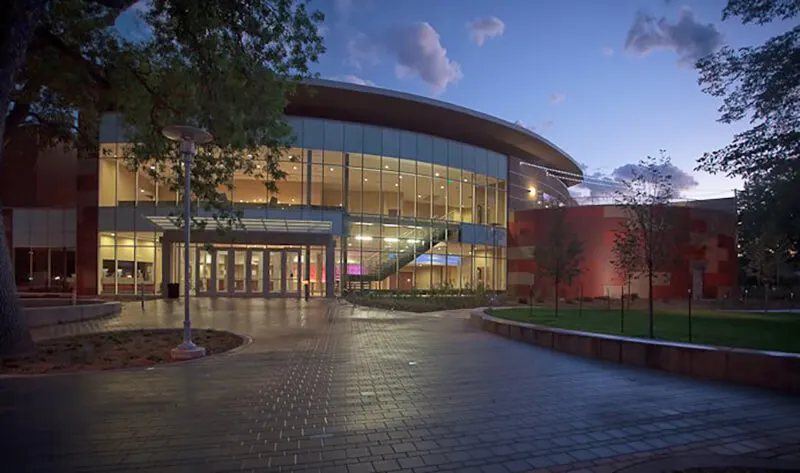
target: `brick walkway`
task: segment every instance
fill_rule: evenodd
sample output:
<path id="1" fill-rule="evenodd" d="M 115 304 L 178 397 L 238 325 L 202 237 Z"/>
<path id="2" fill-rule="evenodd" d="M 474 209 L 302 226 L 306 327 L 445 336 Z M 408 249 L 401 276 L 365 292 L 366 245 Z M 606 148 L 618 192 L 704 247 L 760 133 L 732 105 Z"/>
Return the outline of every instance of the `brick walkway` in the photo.
<path id="1" fill-rule="evenodd" d="M 463 314 L 409 315 L 346 308 L 330 323 L 323 301 L 198 299 L 194 311 L 195 326 L 222 328 L 253 336 L 253 344 L 233 354 L 154 369 L 42 377 L 0 379 L 0 472 L 146 472 L 321 471 L 325 472 L 444 471 L 520 472 L 525 471 L 609 471 L 659 455 L 684 452 L 800 459 L 800 399 L 749 388 L 711 383 L 568 356 L 469 329 Z M 137 303 L 127 305 L 119 318 L 36 331 L 37 338 L 94 330 L 148 326 L 181 326 L 182 304 L 153 300 L 143 314 Z"/>

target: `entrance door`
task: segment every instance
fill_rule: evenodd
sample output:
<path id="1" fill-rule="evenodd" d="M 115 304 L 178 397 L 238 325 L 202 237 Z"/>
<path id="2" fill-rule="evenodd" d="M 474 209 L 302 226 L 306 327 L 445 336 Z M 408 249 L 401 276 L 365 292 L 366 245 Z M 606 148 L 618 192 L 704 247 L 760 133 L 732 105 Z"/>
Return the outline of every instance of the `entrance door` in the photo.
<path id="1" fill-rule="evenodd" d="M 206 249 L 197 248 L 196 258 L 198 270 L 196 276 L 197 277 L 195 286 L 197 295 L 207 295 L 211 293 L 212 285 L 214 281 L 213 269 L 215 260 L 214 256 L 215 252 L 206 250 Z"/>
<path id="2" fill-rule="evenodd" d="M 302 251 L 298 249 L 287 249 L 282 251 L 284 251 L 286 256 L 285 261 L 286 265 L 286 269 L 284 273 L 285 279 L 285 285 L 284 296 L 301 298 L 301 267 L 302 261 L 300 256 Z"/>
<path id="3" fill-rule="evenodd" d="M 300 249 L 270 249 L 265 252 L 266 273 L 266 278 L 268 285 L 265 292 L 270 296 L 285 297 L 300 297 L 301 281 L 300 268 L 301 270 Z"/>
<path id="4" fill-rule="evenodd" d="M 230 268 L 232 282 L 231 280 L 232 293 L 239 295 L 247 293 L 247 279 L 249 275 L 246 266 L 249 251 L 245 249 L 237 250 L 230 250 L 230 257 L 232 268 Z"/>
<path id="5" fill-rule="evenodd" d="M 264 251 L 260 249 L 249 249 L 247 253 L 247 260 L 246 271 L 248 276 L 247 281 L 247 290 L 248 294 L 255 295 L 262 294 L 264 289 L 263 280 L 264 270 L 262 262 L 263 262 Z"/>
<path id="6" fill-rule="evenodd" d="M 266 291 L 269 295 L 278 296 L 282 295 L 284 291 L 284 285 L 285 281 L 284 276 L 284 251 L 273 249 L 265 252 L 265 261 L 267 262 L 268 274 L 268 286 Z"/>

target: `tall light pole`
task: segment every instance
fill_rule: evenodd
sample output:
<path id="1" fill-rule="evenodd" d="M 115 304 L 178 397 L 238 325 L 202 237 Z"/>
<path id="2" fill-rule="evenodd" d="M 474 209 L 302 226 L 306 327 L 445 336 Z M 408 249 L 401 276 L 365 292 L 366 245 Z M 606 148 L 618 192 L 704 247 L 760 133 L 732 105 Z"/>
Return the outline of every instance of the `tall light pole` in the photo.
<path id="1" fill-rule="evenodd" d="M 173 141 L 179 142 L 184 165 L 184 296 L 184 342 L 171 350 L 171 358 L 181 360 L 197 358 L 205 356 L 205 348 L 195 345 L 191 339 L 190 299 L 191 283 L 190 250 L 191 212 L 191 165 L 196 151 L 195 144 L 206 144 L 212 140 L 212 135 L 204 130 L 190 126 L 169 126 L 164 128 L 162 132 L 165 137 Z"/>

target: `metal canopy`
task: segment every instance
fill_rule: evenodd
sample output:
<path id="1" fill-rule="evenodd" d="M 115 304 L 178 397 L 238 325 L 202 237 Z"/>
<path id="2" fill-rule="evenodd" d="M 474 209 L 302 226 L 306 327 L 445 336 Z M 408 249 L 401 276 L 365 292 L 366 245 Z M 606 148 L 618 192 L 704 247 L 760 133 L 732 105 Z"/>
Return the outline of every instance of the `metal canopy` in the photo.
<path id="1" fill-rule="evenodd" d="M 328 221 L 296 220 L 268 219 L 260 219 L 244 218 L 240 221 L 243 228 L 237 228 L 238 231 L 257 232 L 307 233 L 308 234 L 332 234 L 332 222 Z M 163 230 L 178 230 L 183 228 L 175 224 L 174 217 L 162 216 L 146 216 L 148 220 Z M 207 229 L 212 230 L 216 228 L 216 223 L 212 217 L 197 217 L 193 220 L 205 223 Z"/>

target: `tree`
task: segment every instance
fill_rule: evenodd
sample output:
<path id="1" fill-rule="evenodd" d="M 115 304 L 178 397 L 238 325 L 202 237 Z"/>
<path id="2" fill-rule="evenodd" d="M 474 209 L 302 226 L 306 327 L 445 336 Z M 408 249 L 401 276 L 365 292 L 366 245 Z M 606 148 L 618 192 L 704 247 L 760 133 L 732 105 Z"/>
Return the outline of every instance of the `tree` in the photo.
<path id="1" fill-rule="evenodd" d="M 541 275 L 551 278 L 554 284 L 555 294 L 555 313 L 558 317 L 559 297 L 559 289 L 561 281 L 566 281 L 568 285 L 581 273 L 583 258 L 583 243 L 572 230 L 565 220 L 563 209 L 559 208 L 552 211 L 552 216 L 551 226 L 545 242 L 535 247 L 534 256 L 537 270 Z"/>
<path id="2" fill-rule="evenodd" d="M 795 196 L 800 181 L 800 82 L 800 26 L 796 23 L 789 30 L 770 39 L 760 46 L 734 49 L 728 46 L 696 63 L 700 73 L 699 83 L 707 94 L 723 99 L 719 121 L 728 124 L 748 120 L 752 128 L 735 135 L 731 144 L 721 149 L 704 154 L 698 161 L 698 170 L 743 177 L 746 183 L 742 197 L 745 202 L 740 207 L 740 219 L 742 223 L 741 240 L 747 242 L 756 238 L 762 242 L 785 240 L 795 255 L 800 248 L 800 202 Z M 723 12 L 723 20 L 737 15 L 744 24 L 753 23 L 763 25 L 775 21 L 795 19 L 800 12 L 800 0 L 729 0 Z M 760 231 L 766 227 L 778 235 L 765 235 Z M 756 247 L 745 244 L 744 249 Z"/>
<path id="3" fill-rule="evenodd" d="M 670 168 L 670 159 L 662 149 L 659 158 L 648 157 L 640 161 L 639 166 L 633 169 L 631 178 L 621 181 L 620 188 L 616 193 L 615 201 L 625 212 L 625 218 L 616 233 L 615 244 L 625 245 L 635 253 L 629 257 L 638 262 L 647 279 L 648 291 L 648 327 L 650 339 L 654 337 L 654 308 L 653 287 L 656 273 L 671 261 L 673 247 L 670 203 L 675 196 L 672 184 L 672 176 L 665 171 Z"/>
<path id="4" fill-rule="evenodd" d="M 53 137 L 77 148 L 79 159 L 97 159 L 101 152 L 97 138 L 103 112 L 120 111 L 128 145 L 120 147 L 119 155 L 132 170 L 147 170 L 151 178 L 177 192 L 182 188 L 183 170 L 177 148 L 160 134 L 164 125 L 189 124 L 207 129 L 215 138 L 213 146 L 199 148 L 192 169 L 192 186 L 194 203 L 208 212 L 222 229 L 237 225 L 240 214 L 219 188 L 232 185 L 233 175 L 239 172 L 259 178 L 269 190 L 276 190 L 276 182 L 283 177 L 276 160 L 290 144 L 290 129 L 282 117 L 287 98 L 293 93 L 297 82 L 309 76 L 309 64 L 317 61 L 324 48 L 317 29 L 324 16 L 318 11 L 308 12 L 305 1 L 285 0 L 240 0 L 201 2 L 194 0 L 153 0 L 144 12 L 132 12 L 145 29 L 145 34 L 132 40 L 111 26 L 133 2 L 70 0 L 51 0 L 31 43 L 28 58 L 17 74 L 10 113 L 5 114 L 9 135 L 3 142 L 5 147 L 13 138 L 13 127 L 34 123 L 48 129 Z M 18 325 L 20 317 L 0 306 L 0 320 L 9 326 Z M 0 353 L 13 351 L 11 339 L 0 339 Z M 175 215 L 177 221 L 189 221 L 189 216 Z M 1 290 L 14 292 L 7 282 Z M 0 270 L 11 275 L 9 264 Z"/>
<path id="5" fill-rule="evenodd" d="M 622 231 L 620 232 L 615 232 L 612 248 L 612 258 L 611 263 L 617 273 L 621 277 L 623 287 L 627 286 L 629 299 L 632 301 L 631 296 L 631 286 L 633 279 L 636 279 L 641 272 L 643 265 L 640 250 L 639 252 L 640 244 L 636 238 L 636 234 L 632 232 Z"/>

